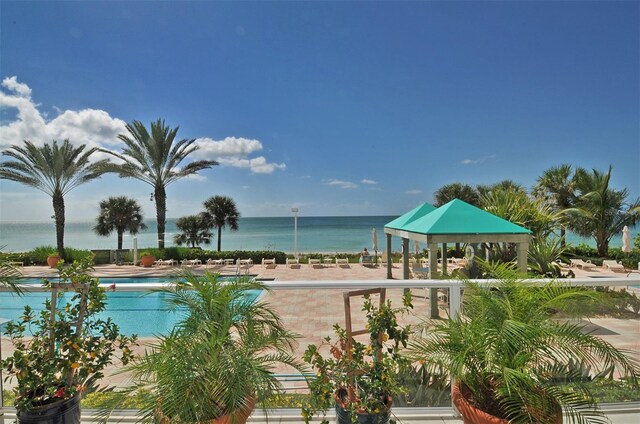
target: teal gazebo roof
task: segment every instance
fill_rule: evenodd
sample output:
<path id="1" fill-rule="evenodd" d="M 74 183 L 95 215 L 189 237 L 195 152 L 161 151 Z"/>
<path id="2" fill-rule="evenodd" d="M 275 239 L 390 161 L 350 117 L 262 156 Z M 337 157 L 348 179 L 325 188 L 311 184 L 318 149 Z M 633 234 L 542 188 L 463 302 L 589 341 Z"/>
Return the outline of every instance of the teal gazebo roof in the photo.
<path id="1" fill-rule="evenodd" d="M 431 212 L 436 210 L 436 207 L 428 203 L 424 203 L 386 224 L 385 227 L 397 229 L 401 230 L 404 226 L 408 225 L 418 219 L 423 217 Z"/>
<path id="2" fill-rule="evenodd" d="M 455 199 L 426 215 L 407 223 L 398 229 L 416 233 L 429 234 L 532 234 L 529 230 L 458 199 Z"/>

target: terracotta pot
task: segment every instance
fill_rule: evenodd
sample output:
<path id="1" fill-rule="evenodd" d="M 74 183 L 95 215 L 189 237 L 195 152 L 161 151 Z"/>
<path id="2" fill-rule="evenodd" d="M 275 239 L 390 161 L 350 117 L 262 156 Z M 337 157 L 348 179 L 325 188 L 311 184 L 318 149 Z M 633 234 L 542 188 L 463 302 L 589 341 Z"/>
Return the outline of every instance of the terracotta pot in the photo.
<path id="1" fill-rule="evenodd" d="M 53 255 L 49 255 L 47 258 L 47 263 L 51 268 L 55 268 L 57 264 L 61 259 L 61 256 L 57 254 Z"/>
<path id="2" fill-rule="evenodd" d="M 255 407 L 256 403 L 256 399 L 252 397 L 249 401 L 245 408 L 239 409 L 230 414 L 204 422 L 198 424 L 245 424 L 252 413 Z M 170 418 L 163 415 L 159 416 L 156 416 L 159 424 L 170 424 L 171 421 Z M 190 424 L 196 424 L 195 422 Z"/>
<path id="3" fill-rule="evenodd" d="M 466 400 L 471 394 L 469 389 L 465 386 L 461 387 L 460 383 L 456 383 L 453 388 L 452 393 L 452 401 L 455 407 L 457 408 L 461 415 L 465 424 L 507 424 L 510 422 L 504 419 L 498 418 L 486 412 L 475 407 Z M 555 418 L 548 424 L 562 424 L 563 421 L 561 405 L 557 404 Z"/>
<path id="4" fill-rule="evenodd" d="M 501 419 L 491 415 L 475 407 L 465 399 L 470 395 L 469 389 L 465 387 L 460 388 L 460 383 L 456 383 L 452 390 L 452 401 L 454 405 L 460 413 L 465 424 L 508 424 L 508 420 Z"/>
<path id="5" fill-rule="evenodd" d="M 359 424 L 388 424 L 390 420 L 391 414 L 392 398 L 388 397 L 386 403 L 387 407 L 385 411 L 378 414 L 369 414 L 362 411 L 356 411 L 356 422 Z M 348 402 L 344 402 L 342 397 L 337 393 L 333 395 L 336 402 L 335 410 L 336 408 L 336 414 L 337 424 L 352 424 L 351 412 L 348 409 Z"/>
<path id="6" fill-rule="evenodd" d="M 155 263 L 156 259 L 154 256 L 144 256 L 140 259 L 142 267 L 151 267 Z"/>

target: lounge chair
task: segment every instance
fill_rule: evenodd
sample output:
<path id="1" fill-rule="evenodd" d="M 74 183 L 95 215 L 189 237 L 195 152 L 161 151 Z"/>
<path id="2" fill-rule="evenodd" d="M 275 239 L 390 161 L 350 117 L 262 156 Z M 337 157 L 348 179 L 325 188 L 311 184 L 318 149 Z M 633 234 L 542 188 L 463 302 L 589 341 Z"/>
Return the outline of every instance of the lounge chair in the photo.
<path id="1" fill-rule="evenodd" d="M 411 264 L 413 265 L 409 268 L 413 278 L 420 279 L 427 279 L 428 277 L 429 271 L 429 267 L 427 266 L 419 266 L 416 264 Z"/>
<path id="2" fill-rule="evenodd" d="M 225 258 L 223 261 L 224 263 L 224 265 L 234 265 L 235 261 L 234 259 Z"/>
<path id="3" fill-rule="evenodd" d="M 223 259 L 215 259 L 209 258 L 206 262 L 206 267 L 209 267 L 214 266 L 212 267 L 223 266 L 224 264 L 224 263 Z"/>
<path id="4" fill-rule="evenodd" d="M 336 258 L 335 261 L 337 267 L 349 267 L 349 263 L 348 258 Z"/>
<path id="5" fill-rule="evenodd" d="M 276 259 L 274 258 L 262 258 L 262 265 L 270 269 L 276 268 L 277 264 L 276 263 Z"/>
<path id="6" fill-rule="evenodd" d="M 375 266 L 375 264 L 373 260 L 373 256 L 367 255 L 363 255 L 361 259 L 361 263 L 363 266 L 367 266 L 370 267 Z"/>
<path id="7" fill-rule="evenodd" d="M 286 261 L 286 265 L 293 269 L 297 269 L 301 267 L 300 264 L 299 260 L 294 258 L 287 258 Z"/>
<path id="8" fill-rule="evenodd" d="M 604 269 L 608 269 L 612 271 L 620 271 L 625 272 L 625 267 L 620 263 L 614 260 L 604 260 L 602 266 Z"/>
<path id="9" fill-rule="evenodd" d="M 168 266 L 177 265 L 178 263 L 178 261 L 173 259 L 169 259 L 165 260 L 160 259 L 155 262 L 156 267 L 157 266 Z"/>
<path id="10" fill-rule="evenodd" d="M 320 259 L 308 258 L 308 264 L 310 267 L 314 267 L 316 266 L 320 267 L 322 265 Z"/>
<path id="11" fill-rule="evenodd" d="M 323 260 L 323 265 L 327 266 L 331 266 L 334 262 L 334 258 L 332 257 L 324 257 Z"/>
<path id="12" fill-rule="evenodd" d="M 592 261 L 588 260 L 586 262 L 581 259 L 570 259 L 571 266 L 574 267 L 578 267 L 584 270 L 590 270 L 596 267 L 596 265 L 590 262 Z"/>
<path id="13" fill-rule="evenodd" d="M 200 259 L 184 259 L 181 264 L 183 265 L 181 266 L 190 266 L 201 265 L 202 263 Z"/>

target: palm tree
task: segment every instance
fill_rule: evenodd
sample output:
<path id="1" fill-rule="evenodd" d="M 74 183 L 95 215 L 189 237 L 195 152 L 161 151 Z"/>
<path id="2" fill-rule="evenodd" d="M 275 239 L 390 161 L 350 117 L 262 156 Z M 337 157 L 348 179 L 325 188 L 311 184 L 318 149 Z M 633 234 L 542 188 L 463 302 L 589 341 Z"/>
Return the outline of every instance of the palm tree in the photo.
<path id="1" fill-rule="evenodd" d="M 192 215 L 188 216 L 182 217 L 176 221 L 177 228 L 183 232 L 174 236 L 174 242 L 178 245 L 182 245 L 189 242 L 193 248 L 200 244 L 210 244 L 212 235 L 209 231 L 209 227 L 205 219 L 202 215 Z"/>
<path id="2" fill-rule="evenodd" d="M 607 173 L 603 173 L 594 169 L 590 172 L 578 167 L 575 173 L 575 180 L 577 196 L 575 207 L 565 210 L 570 218 L 569 225 L 571 229 L 579 235 L 585 237 L 591 237 L 595 239 L 599 257 L 604 257 L 608 255 L 609 243 L 612 237 L 621 233 L 625 225 L 632 227 L 640 220 L 640 199 L 627 203 L 628 192 L 626 188 L 619 191 L 609 187 L 612 168 L 611 165 Z"/>
<path id="3" fill-rule="evenodd" d="M 456 198 L 465 201 L 465 202 L 478 207 L 480 203 L 480 197 L 478 191 L 469 185 L 456 182 L 442 186 L 434 194 L 435 207 L 439 207 Z"/>
<path id="4" fill-rule="evenodd" d="M 493 184 L 487 185 L 482 185 L 480 184 L 476 186 L 476 190 L 480 193 L 480 197 L 485 196 L 492 191 L 497 190 L 501 190 L 506 191 L 508 190 L 518 192 L 526 193 L 525 188 L 520 184 L 508 179 Z"/>
<path id="5" fill-rule="evenodd" d="M 548 169 L 538 178 L 533 191 L 534 196 L 547 202 L 557 211 L 562 212 L 572 207 L 575 200 L 575 182 L 573 176 L 573 171 L 571 165 L 565 164 L 556 167 L 552 167 Z M 563 248 L 566 244 L 566 223 L 560 222 L 560 243 Z"/>
<path id="6" fill-rule="evenodd" d="M 127 231 L 134 236 L 141 230 L 148 228 L 142 221 L 143 217 L 140 205 L 133 199 L 124 196 L 110 197 L 109 198 L 100 202 L 100 213 L 96 219 L 96 225 L 92 228 L 99 236 L 108 236 L 115 230 L 118 236 L 118 250 L 122 249 L 123 237 L 123 233 Z"/>
<path id="7" fill-rule="evenodd" d="M 221 252 L 221 235 L 222 229 L 228 225 L 232 231 L 236 231 L 238 228 L 238 222 L 240 215 L 235 203 L 230 197 L 224 196 L 213 196 L 204 202 L 205 211 L 203 214 L 210 227 L 217 228 L 218 232 L 217 245 L 217 250 Z"/>
<path id="8" fill-rule="evenodd" d="M 65 210 L 64 196 L 71 190 L 80 185 L 99 177 L 105 172 L 108 159 L 89 164 L 89 160 L 91 155 L 99 149 L 92 148 L 84 152 L 86 145 L 75 147 L 66 138 L 60 146 L 56 140 L 39 148 L 26 139 L 24 147 L 14 146 L 2 153 L 14 159 L 0 163 L 0 179 L 6 179 L 36 188 L 52 197 L 56 230 L 57 249 L 60 256 L 65 258 L 64 244 Z"/>
<path id="9" fill-rule="evenodd" d="M 122 160 L 124 164 L 113 164 L 109 167 L 109 171 L 118 173 L 120 177 L 128 177 L 137 179 L 151 185 L 154 190 L 151 197 L 155 199 L 156 207 L 158 242 L 158 247 L 162 249 L 164 245 L 166 218 L 166 186 L 173 182 L 218 164 L 215 160 L 201 160 L 192 162 L 181 168 L 179 166 L 181 162 L 198 149 L 198 145 L 194 145 L 195 139 L 183 139 L 175 142 L 176 135 L 179 127 L 172 129 L 165 125 L 164 120 L 159 119 L 150 124 L 151 131 L 150 133 L 140 121 L 134 121 L 126 126 L 129 135 L 120 134 L 118 138 L 126 144 L 121 154 L 103 149 L 102 151 L 110 154 Z"/>

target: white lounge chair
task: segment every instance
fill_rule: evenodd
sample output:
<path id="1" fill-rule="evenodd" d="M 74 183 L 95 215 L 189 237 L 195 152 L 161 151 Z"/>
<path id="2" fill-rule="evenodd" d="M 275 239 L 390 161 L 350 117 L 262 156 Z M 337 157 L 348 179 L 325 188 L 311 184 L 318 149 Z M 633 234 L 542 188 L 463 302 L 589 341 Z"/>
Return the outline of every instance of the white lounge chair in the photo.
<path id="1" fill-rule="evenodd" d="M 200 259 L 185 259 L 183 260 L 182 261 L 182 266 L 190 266 L 201 265 L 202 263 Z"/>
<path id="2" fill-rule="evenodd" d="M 331 266 L 334 262 L 334 258 L 332 257 L 324 257 L 323 260 L 323 265 L 327 266 Z"/>
<path id="3" fill-rule="evenodd" d="M 216 267 L 225 265 L 223 259 L 215 259 L 209 258 L 206 262 L 206 267 L 212 267 L 210 266 Z"/>
<path id="4" fill-rule="evenodd" d="M 596 267 L 596 265 L 590 262 L 592 261 L 588 260 L 586 262 L 581 259 L 570 259 L 571 266 L 574 267 L 578 267 L 584 270 L 590 270 Z"/>
<path id="5" fill-rule="evenodd" d="M 320 267 L 322 265 L 320 259 L 308 258 L 308 264 L 310 267 L 314 267 L 316 266 Z"/>
<path id="6" fill-rule="evenodd" d="M 361 259 L 361 263 L 363 266 L 367 266 L 370 267 L 375 266 L 375 264 L 373 260 L 373 256 L 369 255 L 363 255 Z"/>
<path id="7" fill-rule="evenodd" d="M 274 258 L 262 258 L 262 265 L 270 269 L 276 268 L 277 264 L 276 263 L 276 259 Z"/>
<path id="8" fill-rule="evenodd" d="M 294 258 L 287 258 L 286 261 L 286 265 L 293 269 L 293 268 L 297 268 L 296 269 L 301 267 L 300 264 L 299 260 Z"/>
<path id="9" fill-rule="evenodd" d="M 349 267 L 349 265 L 348 258 L 336 258 L 335 261 L 337 267 Z"/>
<path id="10" fill-rule="evenodd" d="M 608 269 L 612 271 L 620 271 L 625 272 L 625 267 L 620 263 L 614 260 L 604 260 L 602 266 L 604 269 Z"/>

